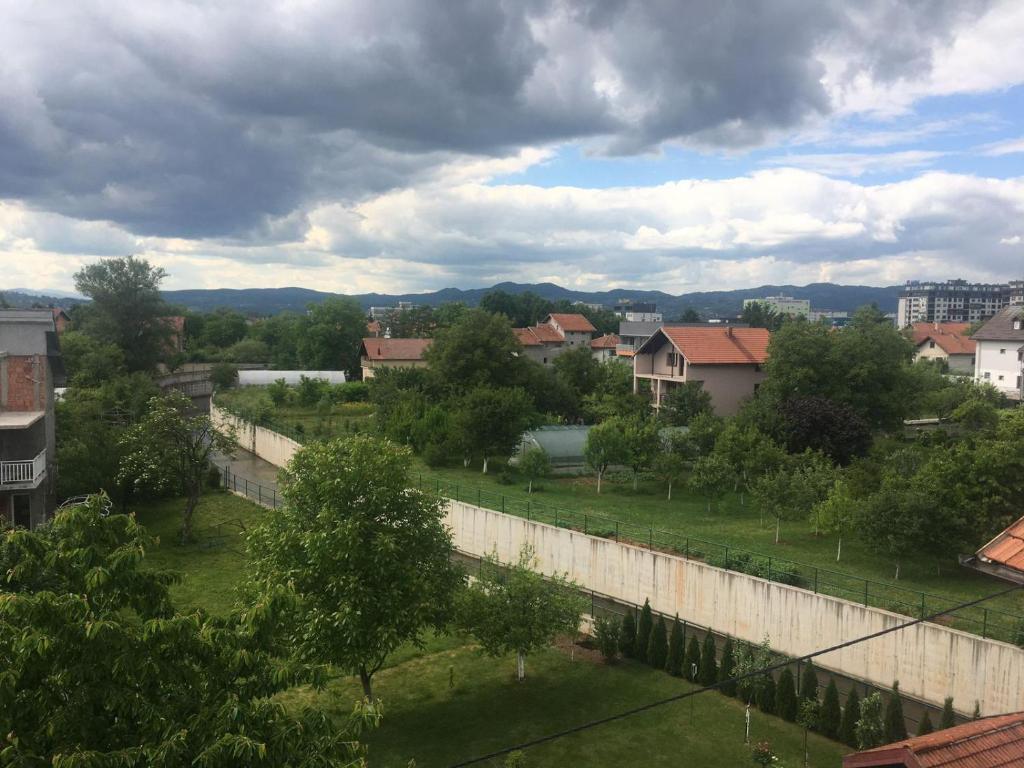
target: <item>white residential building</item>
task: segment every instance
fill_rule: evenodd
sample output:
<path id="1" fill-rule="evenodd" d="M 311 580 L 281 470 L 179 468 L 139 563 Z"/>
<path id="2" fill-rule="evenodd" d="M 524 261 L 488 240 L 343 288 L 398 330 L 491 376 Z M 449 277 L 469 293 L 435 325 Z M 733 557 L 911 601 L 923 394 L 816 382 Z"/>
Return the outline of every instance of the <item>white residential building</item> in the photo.
<path id="1" fill-rule="evenodd" d="M 971 338 L 976 344 L 975 367 L 975 380 L 992 384 L 1010 399 L 1024 400 L 1024 306 L 1009 306 L 1000 311 L 980 328 Z"/>
<path id="2" fill-rule="evenodd" d="M 898 301 L 897 324 L 900 329 L 919 322 L 938 323 L 957 322 L 972 323 L 992 317 L 1003 307 L 1024 302 L 1024 281 L 996 284 L 969 283 L 961 278 L 942 282 L 930 282 L 908 281 Z"/>
<path id="3" fill-rule="evenodd" d="M 797 299 L 793 297 L 781 296 L 768 296 L 768 297 L 753 299 L 746 299 L 743 303 L 744 308 L 752 304 L 761 304 L 773 312 L 779 315 L 800 316 L 809 317 L 810 313 L 810 301 L 806 299 Z"/>

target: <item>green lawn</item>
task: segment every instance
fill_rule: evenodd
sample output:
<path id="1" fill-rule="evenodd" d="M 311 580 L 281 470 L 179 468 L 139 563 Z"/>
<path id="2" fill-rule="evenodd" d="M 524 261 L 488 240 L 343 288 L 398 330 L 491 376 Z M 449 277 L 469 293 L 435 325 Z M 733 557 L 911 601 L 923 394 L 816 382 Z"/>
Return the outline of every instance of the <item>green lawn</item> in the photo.
<path id="1" fill-rule="evenodd" d="M 413 475 L 427 488 L 437 488 L 437 480 L 448 483 L 447 493 L 466 501 L 518 514 L 553 522 L 556 509 L 560 514 L 559 523 L 583 528 L 585 514 L 588 531 L 612 536 L 616 527 L 601 517 L 621 521 L 620 538 L 647 543 L 651 528 L 676 535 L 654 535 L 654 544 L 666 549 L 677 546 L 684 551 L 686 536 L 728 546 L 733 559 L 737 549 L 750 551 L 772 557 L 776 570 L 784 560 L 807 564 L 799 568 L 803 586 L 813 588 L 815 566 L 821 591 L 863 603 L 864 579 L 873 581 L 869 586 L 869 604 L 919 616 L 921 590 L 939 597 L 926 599 L 925 611 L 932 613 L 956 602 L 998 592 L 1007 585 L 961 567 L 954 561 L 941 562 L 929 557 L 909 557 L 903 562 L 899 582 L 894 584 L 894 561 L 885 551 L 847 536 L 843 542 L 842 560 L 836 563 L 836 536 L 815 534 L 810 521 L 783 521 L 781 543 L 774 545 L 774 521 L 762 521 L 752 503 L 742 504 L 738 494 L 728 494 L 709 514 L 706 501 L 677 484 L 671 502 L 666 500 L 665 486 L 651 479 L 641 481 L 636 492 L 628 479 L 603 483 L 600 496 L 596 491 L 596 480 L 589 476 L 551 478 L 542 482 L 542 490 L 527 497 L 525 480 L 507 484 L 500 482 L 500 470 L 493 461 L 491 472 L 484 476 L 478 468 L 451 467 L 433 470 L 418 462 Z M 987 634 L 1011 641 L 1021 627 L 1016 615 L 1024 615 L 1024 593 L 1019 592 L 990 602 L 987 616 L 980 607 L 963 612 L 956 625 L 979 634 L 984 624 Z M 714 564 L 722 564 L 723 549 L 691 541 L 691 550 L 715 557 Z M 844 578 L 829 571 L 838 571 L 860 578 Z"/>
<path id="2" fill-rule="evenodd" d="M 689 689 L 686 683 L 631 662 L 609 667 L 591 658 L 592 653 L 579 648 L 573 660 L 566 649 L 551 649 L 529 658 L 525 683 L 514 682 L 512 658 L 494 660 L 482 656 L 462 637 L 430 636 L 423 649 L 408 646 L 395 653 L 375 681 L 385 708 L 383 726 L 367 735 L 371 767 L 404 766 L 414 757 L 417 767 L 441 766 Z M 719 768 L 753 765 L 743 741 L 743 706 L 714 692 L 694 699 L 692 724 L 689 702 L 677 703 L 532 749 L 527 754 L 528 767 L 586 765 L 592 768 L 618 768 L 624 765 L 695 765 Z M 219 614 L 231 606 L 247 563 L 236 523 L 249 526 L 268 512 L 240 498 L 223 493 L 204 495 L 195 522 L 202 543 L 183 547 L 175 543 L 182 505 L 181 499 L 136 506 L 138 519 L 160 542 L 147 555 L 148 564 L 184 573 L 184 583 L 173 590 L 179 608 L 202 607 Z M 284 697 L 287 704 L 314 704 L 340 718 L 347 716 L 361 691 L 354 677 L 338 676 L 320 693 L 301 688 Z M 778 719 L 752 711 L 753 738 L 769 738 L 789 768 L 802 764 L 802 730 Z M 811 766 L 838 768 L 843 747 L 814 735 L 810 736 Z M 228 539 L 223 547 L 203 547 L 218 531 Z"/>

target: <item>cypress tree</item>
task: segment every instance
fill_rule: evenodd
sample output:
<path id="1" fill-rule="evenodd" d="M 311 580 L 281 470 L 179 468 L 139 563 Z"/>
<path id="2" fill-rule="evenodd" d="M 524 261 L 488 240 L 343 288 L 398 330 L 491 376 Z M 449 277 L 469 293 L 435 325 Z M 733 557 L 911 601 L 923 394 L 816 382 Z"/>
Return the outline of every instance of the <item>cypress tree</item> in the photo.
<path id="1" fill-rule="evenodd" d="M 727 637 L 722 651 L 718 674 L 719 681 L 725 681 L 730 679 L 734 675 L 735 669 L 735 660 L 733 643 L 731 637 Z M 737 694 L 737 686 L 735 682 L 725 682 L 719 689 L 721 693 L 734 698 Z"/>
<path id="2" fill-rule="evenodd" d="M 674 620 L 670 634 L 668 648 L 667 669 L 669 673 L 677 677 L 682 675 L 684 651 L 684 643 L 683 639 L 682 628 L 677 614 Z"/>
<path id="3" fill-rule="evenodd" d="M 667 634 L 666 625 L 663 617 L 659 617 L 658 621 L 654 625 L 650 637 L 646 655 L 647 663 L 652 667 L 659 670 L 664 670 L 666 665 L 667 655 Z"/>
<path id="4" fill-rule="evenodd" d="M 650 641 L 650 637 L 653 627 L 653 619 L 649 601 L 650 600 L 646 599 L 641 611 L 636 634 L 636 642 L 634 648 L 635 657 L 638 661 L 647 662 L 646 652 Z"/>
<path id="5" fill-rule="evenodd" d="M 628 611 L 623 619 L 620 629 L 619 647 L 623 656 L 627 658 L 633 658 L 635 654 L 636 634 L 636 622 L 632 611 Z"/>
<path id="6" fill-rule="evenodd" d="M 946 729 L 955 726 L 955 716 L 953 706 L 953 697 L 946 697 L 940 718 L 939 729 Z"/>
<path id="7" fill-rule="evenodd" d="M 798 701 L 796 693 L 795 682 L 792 671 L 787 667 L 782 670 L 776 687 L 775 706 L 775 713 L 788 722 L 795 722 L 798 710 Z"/>
<path id="8" fill-rule="evenodd" d="M 929 714 L 926 710 L 918 726 L 916 733 L 917 736 L 921 736 L 929 734 L 935 730 Z"/>
<path id="9" fill-rule="evenodd" d="M 847 698 L 843 713 L 839 734 L 839 740 L 843 743 L 853 748 L 857 748 L 856 725 L 860 718 L 860 700 L 859 696 L 855 690 L 851 690 Z"/>
<path id="10" fill-rule="evenodd" d="M 816 671 L 812 663 L 808 661 L 802 673 L 799 692 L 799 698 L 802 700 L 817 700 L 818 696 L 818 681 Z"/>
<path id="11" fill-rule="evenodd" d="M 717 651 L 714 639 L 710 631 L 708 631 L 705 637 L 702 649 L 698 676 L 698 680 L 702 685 L 706 686 L 714 684 L 717 680 L 717 671 L 716 655 Z"/>
<path id="12" fill-rule="evenodd" d="M 757 695 L 757 705 L 765 714 L 775 714 L 776 683 L 770 674 L 766 674 Z"/>
<path id="13" fill-rule="evenodd" d="M 826 737 L 834 740 L 838 739 L 841 727 L 842 715 L 838 690 L 834 679 L 830 678 L 824 694 L 820 715 L 820 731 Z"/>
<path id="14" fill-rule="evenodd" d="M 695 632 L 689 640 L 684 658 L 684 665 L 683 674 L 686 679 L 692 681 L 697 681 L 694 672 L 695 667 L 699 672 L 701 655 L 700 645 Z"/>
<path id="15" fill-rule="evenodd" d="M 899 694 L 898 681 L 893 684 L 892 691 L 887 700 L 884 717 L 884 730 L 887 744 L 908 738 L 903 713 L 901 698 Z"/>
<path id="16" fill-rule="evenodd" d="M 978 720 L 981 716 L 980 703 L 976 700 L 973 712 L 972 713 L 972 720 Z"/>

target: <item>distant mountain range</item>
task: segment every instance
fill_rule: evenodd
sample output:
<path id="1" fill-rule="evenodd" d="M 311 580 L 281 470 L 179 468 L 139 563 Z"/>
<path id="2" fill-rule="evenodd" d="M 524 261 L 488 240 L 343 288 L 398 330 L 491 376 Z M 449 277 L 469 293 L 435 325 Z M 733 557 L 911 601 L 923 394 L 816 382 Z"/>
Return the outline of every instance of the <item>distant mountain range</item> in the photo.
<path id="1" fill-rule="evenodd" d="M 812 308 L 820 310 L 851 311 L 865 304 L 875 303 L 883 312 L 895 312 L 901 286 L 875 287 L 817 283 L 804 286 L 782 285 L 765 285 L 754 288 L 720 291 L 698 292 L 675 295 L 653 290 L 576 291 L 552 283 L 524 284 L 506 282 L 487 288 L 469 289 L 447 288 L 427 293 L 390 295 L 374 293 L 350 296 L 367 309 L 372 306 L 392 306 L 401 301 L 434 306 L 449 302 L 461 302 L 474 307 L 488 291 L 500 290 L 510 293 L 532 292 L 546 299 L 609 305 L 624 299 L 655 303 L 669 320 L 692 307 L 704 316 L 734 315 L 740 311 L 744 299 L 780 295 L 810 300 Z M 223 307 L 255 315 L 275 314 L 285 311 L 303 312 L 308 305 L 342 295 L 295 287 L 283 288 L 231 289 L 196 289 L 165 291 L 163 295 L 168 302 L 195 311 L 208 311 Z M 3 293 L 7 301 L 13 306 L 30 306 L 34 303 L 68 306 L 81 301 L 67 297 L 39 296 L 16 290 Z"/>

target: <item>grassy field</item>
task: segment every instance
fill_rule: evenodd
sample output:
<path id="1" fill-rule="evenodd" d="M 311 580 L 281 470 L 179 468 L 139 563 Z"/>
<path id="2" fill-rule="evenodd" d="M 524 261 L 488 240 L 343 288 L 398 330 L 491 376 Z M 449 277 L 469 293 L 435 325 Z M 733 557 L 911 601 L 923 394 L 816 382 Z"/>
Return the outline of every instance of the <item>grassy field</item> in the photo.
<path id="1" fill-rule="evenodd" d="M 418 462 L 413 475 L 423 479 L 423 487 L 436 488 L 438 479 L 448 483 L 447 493 L 454 496 L 456 484 L 460 499 L 521 515 L 526 514 L 528 500 L 531 515 L 551 523 L 555 509 L 571 512 L 574 525 L 582 528 L 582 515 L 587 515 L 588 530 L 612 535 L 615 526 L 599 518 L 604 517 L 624 522 L 619 536 L 647 543 L 650 528 L 677 534 L 668 537 L 655 534 L 655 542 L 685 545 L 685 536 L 731 547 L 750 551 L 773 557 L 777 569 L 783 560 L 797 561 L 804 586 L 812 586 L 816 566 L 822 591 L 863 602 L 864 579 L 869 579 L 869 603 L 916 616 L 921 611 L 918 590 L 938 596 L 926 599 L 926 611 L 935 612 L 955 602 L 1004 590 L 1005 584 L 963 568 L 954 561 L 940 562 L 930 557 L 907 557 L 902 564 L 900 581 L 894 583 L 894 562 L 886 551 L 850 537 L 843 539 L 842 558 L 837 564 L 835 535 L 815 535 L 811 521 L 783 521 L 781 543 L 774 545 L 774 521 L 762 521 L 755 506 L 730 493 L 709 514 L 706 501 L 677 484 L 670 503 L 666 498 L 665 486 L 653 480 L 642 480 L 635 492 L 629 479 L 603 483 L 601 495 L 596 492 L 596 480 L 589 476 L 549 478 L 542 482 L 542 490 L 527 497 L 525 481 L 502 483 L 497 467 L 485 476 L 476 468 L 451 467 L 433 470 Z M 1024 615 L 1024 594 L 1019 592 L 990 602 L 987 617 L 981 608 L 966 610 L 958 625 L 973 632 L 995 631 L 1001 639 L 1012 639 L 1019 627 L 1016 617 L 1000 615 L 999 610 Z M 692 548 L 721 557 L 722 549 L 692 542 Z M 849 579 L 827 572 L 837 571 L 861 578 Z"/>
<path id="2" fill-rule="evenodd" d="M 414 758 L 418 768 L 441 766 L 689 689 L 686 683 L 632 662 L 607 667 L 584 648 L 557 647 L 529 657 L 525 683 L 514 682 L 512 658 L 492 659 L 481 656 L 468 640 L 455 636 L 428 637 L 424 648 L 405 647 L 395 653 L 375 680 L 386 713 L 381 727 L 366 736 L 372 767 L 403 766 Z M 743 744 L 743 706 L 715 692 L 695 698 L 691 714 L 690 702 L 677 703 L 528 750 L 528 767 L 584 765 L 594 768 L 618 768 L 624 765 L 693 765 L 722 768 L 751 765 L 748 748 Z M 200 544 L 185 546 L 175 544 L 182 503 L 176 499 L 137 507 L 138 519 L 161 540 L 146 556 L 149 563 L 183 572 L 185 581 L 173 591 L 179 607 L 203 607 L 212 612 L 225 612 L 232 604 L 246 561 L 237 524 L 249 526 L 267 512 L 253 504 L 225 493 L 205 495 L 196 515 Z M 343 719 L 361 693 L 355 678 L 338 675 L 323 692 L 297 689 L 284 698 L 289 705 L 314 704 Z M 786 767 L 802 765 L 802 729 L 752 710 L 752 734 L 755 739 L 770 739 Z M 844 748 L 812 734 L 809 738 L 812 767 L 838 768 Z M 226 538 L 221 547 L 206 547 L 219 532 Z"/>

